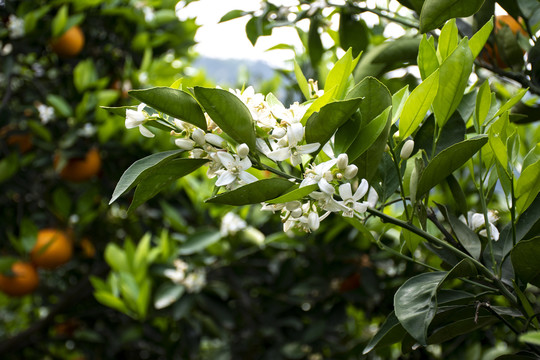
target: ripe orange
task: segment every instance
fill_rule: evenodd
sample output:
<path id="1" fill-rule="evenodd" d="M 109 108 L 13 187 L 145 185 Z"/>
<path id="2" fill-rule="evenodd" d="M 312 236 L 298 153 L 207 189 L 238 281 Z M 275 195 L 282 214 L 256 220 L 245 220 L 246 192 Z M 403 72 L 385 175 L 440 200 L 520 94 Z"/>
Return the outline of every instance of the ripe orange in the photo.
<path id="1" fill-rule="evenodd" d="M 52 40 L 51 45 L 52 50 L 61 57 L 73 57 L 80 53 L 84 45 L 85 39 L 83 32 L 79 26 L 75 25 L 69 29 L 61 36 Z"/>
<path id="2" fill-rule="evenodd" d="M 506 25 L 507 25 L 515 36 L 519 32 L 527 37 L 528 34 L 518 21 L 509 15 L 500 15 L 495 18 L 494 34 L 496 33 Z M 482 59 L 487 62 L 496 65 L 501 68 L 507 68 L 509 67 L 500 56 L 499 51 L 495 43 L 493 47 L 489 44 L 486 44 L 482 53 Z"/>
<path id="3" fill-rule="evenodd" d="M 92 147 L 86 154 L 84 158 L 75 158 L 69 159 L 67 163 L 60 171 L 60 177 L 66 180 L 74 182 L 82 182 L 90 179 L 98 174 L 101 168 L 101 158 L 98 149 Z M 55 155 L 54 162 L 54 167 L 57 168 L 59 157 Z"/>
<path id="4" fill-rule="evenodd" d="M 18 261 L 12 264 L 11 270 L 15 276 L 8 276 L 0 274 L 0 290 L 10 296 L 23 296 L 32 293 L 37 287 L 39 283 L 39 278 L 36 269 L 30 264 L 26 262 Z"/>
<path id="5" fill-rule="evenodd" d="M 37 240 L 31 252 L 31 259 L 35 266 L 47 269 L 53 269 L 68 262 L 72 256 L 73 248 L 71 237 L 66 232 L 56 229 L 43 229 L 38 232 Z"/>

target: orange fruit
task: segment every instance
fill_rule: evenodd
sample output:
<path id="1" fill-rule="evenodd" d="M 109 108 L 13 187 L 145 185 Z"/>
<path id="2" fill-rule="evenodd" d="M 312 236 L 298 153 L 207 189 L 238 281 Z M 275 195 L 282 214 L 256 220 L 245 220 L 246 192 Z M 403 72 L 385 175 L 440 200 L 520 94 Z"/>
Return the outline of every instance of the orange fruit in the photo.
<path id="1" fill-rule="evenodd" d="M 37 240 L 30 254 L 32 261 L 35 266 L 47 269 L 53 269 L 68 262 L 72 256 L 73 248 L 72 242 L 70 237 L 66 232 L 56 229 L 43 229 L 38 232 Z"/>
<path id="2" fill-rule="evenodd" d="M 8 136 L 6 142 L 8 146 L 17 147 L 19 151 L 23 154 L 27 152 L 31 149 L 33 145 L 32 140 L 32 135 L 28 133 L 20 133 L 16 134 L 13 134 Z"/>
<path id="3" fill-rule="evenodd" d="M 61 57 L 73 57 L 80 53 L 83 48 L 85 42 L 85 38 L 83 32 L 79 26 L 75 25 L 69 29 L 61 36 L 52 40 L 51 45 L 52 50 Z"/>
<path id="4" fill-rule="evenodd" d="M 6 294 L 12 296 L 23 296 L 32 293 L 37 287 L 39 283 L 39 278 L 36 269 L 30 264 L 26 262 L 18 261 L 12 264 L 11 270 L 14 275 L 10 276 L 0 274 L 0 290 Z"/>
<path id="5" fill-rule="evenodd" d="M 494 33 L 496 33 L 506 25 L 507 25 L 515 36 L 519 32 L 527 37 L 528 34 L 518 21 L 515 20 L 512 16 L 508 15 L 499 15 L 501 16 L 496 16 L 495 20 Z M 507 68 L 509 67 L 500 56 L 499 51 L 496 44 L 493 45 L 493 48 L 490 44 L 486 44 L 482 53 L 482 59 L 487 62 L 496 65 L 501 68 Z"/>
<path id="6" fill-rule="evenodd" d="M 97 175 L 101 168 L 101 158 L 98 149 L 92 147 L 86 154 L 84 158 L 73 158 L 68 160 L 66 165 L 60 170 L 60 177 L 66 180 L 74 182 L 81 182 L 86 181 Z M 54 163 L 54 167 L 57 168 L 59 157 L 55 155 Z"/>

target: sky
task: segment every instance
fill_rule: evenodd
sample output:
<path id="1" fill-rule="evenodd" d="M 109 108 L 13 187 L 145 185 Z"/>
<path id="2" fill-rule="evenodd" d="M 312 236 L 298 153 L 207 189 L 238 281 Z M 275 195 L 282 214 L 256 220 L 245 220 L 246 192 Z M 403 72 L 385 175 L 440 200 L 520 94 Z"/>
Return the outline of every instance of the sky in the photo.
<path id="1" fill-rule="evenodd" d="M 245 34 L 245 25 L 249 19 L 247 16 L 222 23 L 218 23 L 222 16 L 231 10 L 240 9 L 246 11 L 260 10 L 260 2 L 256 0 L 200 0 L 191 3 L 184 7 L 181 0 L 177 8 L 177 14 L 180 19 L 197 17 L 196 23 L 201 25 L 195 37 L 196 42 L 195 51 L 203 56 L 214 58 L 262 60 L 274 67 L 285 67 L 286 61 L 294 58 L 294 53 L 290 50 L 279 50 L 265 51 L 271 47 L 284 41 L 297 47 L 302 46 L 294 28 L 278 28 L 274 29 L 271 37 L 260 37 L 254 48 Z"/>

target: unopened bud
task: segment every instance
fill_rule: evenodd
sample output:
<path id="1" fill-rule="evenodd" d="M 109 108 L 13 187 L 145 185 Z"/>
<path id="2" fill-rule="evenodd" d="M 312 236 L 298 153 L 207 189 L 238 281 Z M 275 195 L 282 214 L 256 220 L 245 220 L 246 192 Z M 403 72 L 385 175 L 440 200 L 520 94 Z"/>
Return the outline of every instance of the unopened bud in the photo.
<path id="1" fill-rule="evenodd" d="M 238 145 L 236 151 L 237 149 L 237 153 L 240 158 L 245 158 L 249 153 L 249 148 L 247 144 L 243 143 L 243 144 Z"/>
<path id="2" fill-rule="evenodd" d="M 204 155 L 204 150 L 197 148 L 192 150 L 191 155 L 192 158 L 197 159 L 202 158 Z"/>
<path id="3" fill-rule="evenodd" d="M 315 231 L 319 229 L 320 223 L 319 215 L 315 212 L 310 212 L 308 216 L 308 221 L 307 221 L 309 228 L 313 231 Z"/>
<path id="4" fill-rule="evenodd" d="M 411 155 L 413 151 L 414 147 L 414 141 L 412 140 L 407 140 L 402 147 L 400 154 L 401 159 L 405 159 L 404 160 L 408 159 Z"/>
<path id="5" fill-rule="evenodd" d="M 205 132 L 202 130 L 198 128 L 197 128 L 193 130 L 192 136 L 193 140 L 199 145 L 203 146 L 205 143 Z"/>
<path id="6" fill-rule="evenodd" d="M 220 148 L 225 148 L 226 146 L 226 142 L 223 138 L 218 135 L 210 133 L 206 133 L 208 134 L 205 134 L 205 141 L 215 146 L 222 147 Z"/>
<path id="7" fill-rule="evenodd" d="M 271 138 L 272 137 L 276 139 L 280 139 L 283 138 L 286 134 L 287 133 L 285 128 L 281 127 L 277 127 L 272 130 Z"/>
<path id="8" fill-rule="evenodd" d="M 339 155 L 337 159 L 337 167 L 341 170 L 343 171 L 348 165 L 348 155 L 345 153 L 343 153 Z"/>
<path id="9" fill-rule="evenodd" d="M 323 175 L 323 177 L 326 181 L 330 182 L 333 181 L 333 175 L 331 171 L 326 171 Z"/>
<path id="10" fill-rule="evenodd" d="M 196 145 L 195 141 L 194 141 L 190 139 L 180 138 L 175 140 L 175 144 L 180 148 L 184 150 L 190 150 L 194 149 L 195 145 Z"/>
<path id="11" fill-rule="evenodd" d="M 302 208 L 299 208 L 295 209 L 291 211 L 291 215 L 293 218 L 297 218 L 301 217 L 303 213 L 303 209 Z"/>
<path id="12" fill-rule="evenodd" d="M 349 180 L 353 178 L 357 175 L 358 171 L 358 167 L 357 166 L 353 164 L 354 165 L 348 165 L 343 173 L 344 177 Z"/>

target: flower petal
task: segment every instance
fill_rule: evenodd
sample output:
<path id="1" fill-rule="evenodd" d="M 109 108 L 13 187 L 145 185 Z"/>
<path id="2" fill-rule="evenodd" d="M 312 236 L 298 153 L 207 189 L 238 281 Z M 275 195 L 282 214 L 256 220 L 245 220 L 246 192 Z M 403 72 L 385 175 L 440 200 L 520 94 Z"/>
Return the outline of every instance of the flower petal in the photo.
<path id="1" fill-rule="evenodd" d="M 312 143 L 304 145 L 296 146 L 296 150 L 301 154 L 306 154 L 311 153 L 317 150 L 320 146 L 320 144 L 318 143 Z"/>
<path id="2" fill-rule="evenodd" d="M 289 146 L 296 146 L 303 139 L 304 135 L 304 128 L 302 124 L 300 123 L 295 123 L 290 126 L 289 126 L 287 131 L 287 135 Z"/>
<path id="3" fill-rule="evenodd" d="M 149 138 L 153 138 L 155 135 L 150 131 L 142 125 L 139 125 L 139 129 L 141 134 L 144 136 Z"/>
<path id="4" fill-rule="evenodd" d="M 275 161 L 283 161 L 290 157 L 291 155 L 291 150 L 288 148 L 281 148 L 270 152 L 266 154 L 267 157 Z"/>
<path id="5" fill-rule="evenodd" d="M 352 193 L 351 184 L 350 183 L 346 183 L 339 186 L 339 193 L 341 197 L 344 201 L 348 199 L 352 199 L 353 197 Z"/>
<path id="6" fill-rule="evenodd" d="M 243 171 L 238 174 L 238 176 L 239 178 L 246 183 L 250 183 L 258 181 L 258 178 L 251 174 L 245 171 Z"/>
<path id="7" fill-rule="evenodd" d="M 215 184 L 217 186 L 223 186 L 228 185 L 235 181 L 236 180 L 236 176 L 234 176 L 231 172 L 227 171 L 224 171 L 218 178 Z"/>
<path id="8" fill-rule="evenodd" d="M 218 151 L 216 155 L 225 168 L 230 169 L 235 166 L 236 163 L 234 157 L 229 153 L 221 151 Z"/>
<path id="9" fill-rule="evenodd" d="M 368 184 L 367 180 L 363 179 L 362 180 L 355 193 L 353 197 L 354 201 L 357 201 L 364 197 L 364 196 L 367 192 L 369 188 L 369 184 Z"/>

